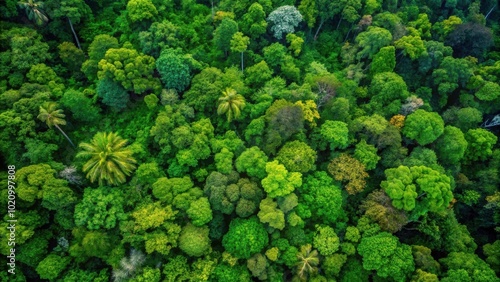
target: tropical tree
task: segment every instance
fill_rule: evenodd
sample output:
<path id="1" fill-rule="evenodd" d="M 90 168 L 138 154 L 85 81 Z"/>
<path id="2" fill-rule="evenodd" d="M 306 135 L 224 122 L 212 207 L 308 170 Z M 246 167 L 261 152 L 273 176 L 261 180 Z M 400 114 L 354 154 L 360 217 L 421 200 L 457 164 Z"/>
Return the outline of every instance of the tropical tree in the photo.
<path id="1" fill-rule="evenodd" d="M 33 21 L 38 25 L 42 25 L 47 22 L 49 20 L 47 16 L 43 10 L 42 11 L 44 4 L 42 1 L 25 0 L 18 2 L 18 6 L 25 11 L 27 15 L 29 20 Z"/>
<path id="2" fill-rule="evenodd" d="M 49 127 L 55 126 L 63 135 L 69 142 L 74 148 L 75 146 L 71 140 L 59 126 L 60 125 L 64 125 L 67 123 L 64 119 L 65 115 L 63 114 L 61 109 L 57 109 L 57 103 L 53 102 L 45 102 L 40 108 L 39 114 L 37 118 L 46 123 Z"/>
<path id="3" fill-rule="evenodd" d="M 245 105 L 245 100 L 243 96 L 239 94 L 237 94 L 235 89 L 230 88 L 226 88 L 226 90 L 222 92 L 222 96 L 219 99 L 220 104 L 219 104 L 217 112 L 219 115 L 226 114 L 229 123 L 233 118 L 237 118 L 241 115 L 241 110 Z"/>
<path id="4" fill-rule="evenodd" d="M 78 146 L 84 150 L 77 154 L 76 158 L 85 158 L 89 159 L 83 167 L 83 171 L 87 173 L 86 177 L 92 182 L 98 181 L 101 186 L 105 180 L 111 185 L 117 185 L 126 182 L 126 176 L 129 176 L 135 168 L 136 161 L 132 156 L 133 152 L 129 149 L 125 147 L 127 140 L 122 138 L 115 133 L 108 133 L 98 132 L 94 137 L 90 143 L 82 143 Z"/>
<path id="5" fill-rule="evenodd" d="M 297 263 L 297 273 L 298 277 L 302 280 L 307 280 L 308 275 L 312 275 L 318 272 L 317 266 L 319 263 L 318 253 L 316 250 L 312 250 L 312 245 L 308 244 L 301 247 L 301 251 L 297 255 L 298 262 Z"/>

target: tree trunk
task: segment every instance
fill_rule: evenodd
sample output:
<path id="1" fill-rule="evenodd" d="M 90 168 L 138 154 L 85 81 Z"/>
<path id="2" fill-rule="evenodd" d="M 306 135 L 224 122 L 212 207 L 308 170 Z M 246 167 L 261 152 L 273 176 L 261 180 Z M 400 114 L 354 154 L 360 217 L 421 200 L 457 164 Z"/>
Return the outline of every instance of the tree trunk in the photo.
<path id="1" fill-rule="evenodd" d="M 241 52 L 241 69 L 243 73 L 244 70 L 244 52 Z"/>
<path id="2" fill-rule="evenodd" d="M 58 129 L 69 142 L 72 146 L 73 148 L 77 148 L 76 147 L 71 140 L 60 127 L 56 124 L 53 125 L 57 128 L 58 128 Z"/>
<path id="3" fill-rule="evenodd" d="M 344 43 L 346 41 L 350 34 L 354 26 L 354 22 L 351 26 L 351 27 L 348 32 L 344 40 Z"/>
<path id="4" fill-rule="evenodd" d="M 337 31 L 342 21 L 342 15 L 338 22 L 336 29 Z"/>
<path id="5" fill-rule="evenodd" d="M 485 20 L 487 20 L 487 19 L 491 13 L 497 5 L 496 3 L 490 10 L 485 17 Z"/>
<path id="6" fill-rule="evenodd" d="M 78 48 L 81 49 L 81 46 L 78 38 L 73 26 L 71 19 L 68 16 L 68 20 L 73 34 L 77 44 Z"/>
<path id="7" fill-rule="evenodd" d="M 318 35 L 321 28 L 324 23 L 324 19 L 322 18 L 319 26 L 318 27 L 316 32 L 314 36 L 314 41 L 316 41 Z"/>

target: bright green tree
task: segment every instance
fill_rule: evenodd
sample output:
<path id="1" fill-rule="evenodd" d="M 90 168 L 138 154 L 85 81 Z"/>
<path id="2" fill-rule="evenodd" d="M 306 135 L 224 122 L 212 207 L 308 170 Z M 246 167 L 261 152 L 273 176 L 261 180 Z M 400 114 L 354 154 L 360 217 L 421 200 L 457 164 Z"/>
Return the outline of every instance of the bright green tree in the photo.
<path id="1" fill-rule="evenodd" d="M 124 221 L 127 217 L 123 209 L 124 200 L 122 192 L 118 190 L 112 190 L 107 187 L 100 187 L 96 189 L 90 188 L 85 189 L 82 201 L 76 205 L 74 215 L 75 224 L 78 226 L 84 226 L 90 230 L 97 230 L 102 228 L 111 229 L 115 227 L 119 221 Z"/>
<path id="2" fill-rule="evenodd" d="M 209 230 L 207 226 L 201 227 L 197 227 L 191 224 L 188 224 L 183 228 L 179 238 L 179 248 L 183 251 L 190 256 L 195 257 L 199 257 L 206 254 L 210 251 L 210 240 L 208 236 Z"/>
<path id="3" fill-rule="evenodd" d="M 296 172 L 305 173 L 312 170 L 315 170 L 315 163 L 317 158 L 317 154 L 315 150 L 314 150 L 305 143 L 301 141 L 296 140 L 287 143 L 281 148 L 276 157 L 279 162 L 284 165 L 287 170 L 291 172 Z"/>
<path id="4" fill-rule="evenodd" d="M 227 88 L 226 90 L 222 92 L 222 96 L 219 99 L 219 105 L 217 109 L 218 115 L 227 114 L 227 121 L 229 122 L 234 119 L 238 118 L 241 114 L 241 110 L 245 107 L 245 100 L 243 96 L 239 94 L 235 90 L 231 88 Z"/>
<path id="5" fill-rule="evenodd" d="M 248 219 L 237 218 L 232 220 L 229 227 L 229 231 L 223 236 L 222 244 L 226 251 L 238 258 L 248 259 L 253 255 L 262 251 L 269 241 L 268 235 L 263 225 L 259 221 L 255 216 Z"/>
<path id="6" fill-rule="evenodd" d="M 387 180 L 381 182 L 381 186 L 391 199 L 394 207 L 408 211 L 414 211 L 413 215 L 417 217 L 424 214 L 428 211 L 437 212 L 445 210 L 448 206 L 453 197 L 451 189 L 451 180 L 447 175 L 425 166 L 413 166 L 409 168 L 405 166 L 400 166 L 396 168 L 387 169 L 385 172 Z"/>
<path id="7" fill-rule="evenodd" d="M 419 108 L 418 110 L 408 116 L 405 121 L 405 125 L 402 130 L 402 133 L 409 138 L 416 140 L 420 145 L 425 145 L 429 144 L 433 142 L 444 133 L 444 121 L 438 113 L 432 112 L 428 112 Z"/>
<path id="8" fill-rule="evenodd" d="M 468 143 L 465 138 L 463 132 L 459 128 L 452 126 L 446 126 L 444 129 L 443 135 L 437 139 L 435 149 L 436 153 L 441 161 L 446 164 L 458 164 L 461 159 L 463 158 L 467 148 L 468 147 Z"/>
<path id="9" fill-rule="evenodd" d="M 363 258 L 363 267 L 367 270 L 375 270 L 378 276 L 385 278 L 390 277 L 397 281 L 407 281 L 408 276 L 415 270 L 411 247 L 405 244 L 400 243 L 397 237 L 385 232 L 383 232 L 376 235 L 368 237 L 363 237 L 358 247 L 358 252 Z"/>
<path id="10" fill-rule="evenodd" d="M 82 143 L 78 146 L 83 150 L 77 154 L 77 158 L 87 159 L 87 161 L 82 168 L 84 172 L 87 172 L 87 177 L 92 182 L 98 181 L 100 186 L 106 182 L 111 185 L 117 185 L 126 182 L 126 176 L 129 176 L 135 168 L 136 161 L 132 156 L 133 152 L 125 146 L 128 140 L 123 139 L 115 133 L 108 133 L 98 132 L 93 138 L 90 143 Z"/>
<path id="11" fill-rule="evenodd" d="M 236 32 L 233 36 L 230 42 L 231 47 L 230 48 L 232 52 L 239 52 L 241 55 L 241 67 L 242 73 L 244 70 L 244 59 L 243 54 L 247 49 L 248 45 L 250 41 L 249 37 L 245 36 L 242 32 Z"/>
<path id="12" fill-rule="evenodd" d="M 151 20 L 158 15 L 158 11 L 154 5 L 150 0 L 129 0 L 127 4 L 126 9 L 128 13 L 128 16 L 132 22 L 137 22 L 145 20 Z"/>
<path id="13" fill-rule="evenodd" d="M 233 20 L 226 16 L 221 22 L 214 32 L 214 38 L 213 36 L 214 43 L 224 54 L 226 57 L 231 45 L 231 41 L 234 35 L 238 30 L 238 24 Z"/>
<path id="14" fill-rule="evenodd" d="M 66 121 L 64 120 L 65 116 L 61 109 L 57 109 L 57 104 L 54 102 L 47 102 L 40 106 L 39 113 L 37 118 L 44 122 L 50 127 L 55 126 L 63 135 L 74 148 L 75 146 L 71 140 L 60 127 L 59 125 L 65 125 Z"/>
<path id="15" fill-rule="evenodd" d="M 283 196 L 285 196 L 291 193 L 298 187 L 302 186 L 302 174 L 297 172 L 290 172 L 281 164 L 277 160 L 266 163 L 266 171 L 268 175 L 261 182 L 262 186 L 268 195 L 272 198 Z"/>
<path id="16" fill-rule="evenodd" d="M 472 129 L 468 130 L 465 136 L 466 141 L 468 142 L 468 146 L 465 155 L 466 160 L 470 162 L 471 161 L 485 160 L 492 155 L 493 151 L 492 150 L 494 145 L 497 143 L 498 137 L 492 133 L 482 128 Z"/>

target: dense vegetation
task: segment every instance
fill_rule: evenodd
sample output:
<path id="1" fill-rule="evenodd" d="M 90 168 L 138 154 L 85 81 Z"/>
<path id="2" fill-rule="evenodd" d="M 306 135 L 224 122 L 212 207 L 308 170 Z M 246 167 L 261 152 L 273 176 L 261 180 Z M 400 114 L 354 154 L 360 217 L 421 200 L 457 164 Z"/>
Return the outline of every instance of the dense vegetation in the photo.
<path id="1" fill-rule="evenodd" d="M 218 1 L 160 0 L 4 0 L 0 6 L 0 156 L 1 210 L 7 211 L 7 166 L 16 166 L 16 275 L 7 273 L 8 265 L 1 263 L 1 281 L 241 281 L 500 281 L 500 150 L 497 127 L 484 125 L 500 112 L 500 11 L 496 0 L 300 0 Z M 10 253 L 7 214 L 0 225 L 0 252 L 4 257 Z"/>

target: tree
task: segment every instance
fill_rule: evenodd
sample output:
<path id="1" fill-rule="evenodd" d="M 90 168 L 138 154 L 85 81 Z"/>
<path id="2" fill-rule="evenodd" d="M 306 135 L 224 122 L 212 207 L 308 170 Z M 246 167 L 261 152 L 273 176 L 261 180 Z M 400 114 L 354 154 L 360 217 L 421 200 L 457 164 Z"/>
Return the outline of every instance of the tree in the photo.
<path id="1" fill-rule="evenodd" d="M 314 235 L 313 242 L 313 246 L 318 250 L 321 255 L 326 256 L 332 255 L 334 253 L 339 249 L 340 245 L 340 240 L 332 227 L 326 226 L 316 225 L 316 231 Z"/>
<path id="2" fill-rule="evenodd" d="M 75 146 L 71 140 L 66 134 L 58 125 L 65 125 L 66 121 L 64 120 L 65 116 L 61 109 L 57 109 L 57 104 L 54 102 L 46 102 L 40 107 L 39 112 L 38 119 L 46 123 L 50 127 L 55 126 L 63 135 L 74 148 Z"/>
<path id="3" fill-rule="evenodd" d="M 416 60 L 422 56 L 426 56 L 427 52 L 423 41 L 418 33 L 418 31 L 412 28 L 408 28 L 410 29 L 410 34 L 406 36 L 401 37 L 401 38 L 394 42 L 394 46 L 399 49 L 402 49 L 403 53 L 404 54 L 410 57 L 411 60 Z"/>
<path id="4" fill-rule="evenodd" d="M 115 48 L 119 48 L 118 39 L 106 34 L 96 35 L 91 44 L 90 44 L 88 48 L 88 53 L 89 59 L 82 64 L 82 70 L 89 80 L 93 81 L 97 80 L 98 66 L 99 62 L 105 57 L 106 52 L 110 49 Z"/>
<path id="5" fill-rule="evenodd" d="M 99 97 L 102 98 L 102 103 L 108 106 L 117 111 L 124 110 L 127 106 L 127 104 L 130 100 L 130 95 L 122 85 L 109 78 L 105 78 L 98 81 L 96 90 Z"/>
<path id="6" fill-rule="evenodd" d="M 342 194 L 340 188 L 336 185 L 331 177 L 324 171 L 317 171 L 312 174 L 307 176 L 304 181 L 303 185 L 298 188 L 299 193 L 299 204 L 297 208 L 297 213 L 304 219 L 311 218 L 316 222 L 321 222 L 327 225 L 333 224 L 341 219 L 344 215 Z"/>
<path id="7" fill-rule="evenodd" d="M 200 227 L 206 224 L 212 220 L 212 212 L 209 201 L 206 197 L 200 197 L 200 198 L 196 200 L 191 202 L 189 208 L 186 212 L 188 216 L 192 221 L 193 225 Z"/>
<path id="8" fill-rule="evenodd" d="M 382 72 L 374 75 L 370 85 L 368 91 L 371 96 L 370 102 L 368 106 L 371 111 L 378 114 L 382 114 L 386 117 L 392 116 L 399 113 L 402 103 L 409 95 L 406 83 L 401 76 L 393 72 Z"/>
<path id="9" fill-rule="evenodd" d="M 162 50 L 169 48 L 175 48 L 180 47 L 181 43 L 177 36 L 180 28 L 168 20 L 164 20 L 160 22 L 156 22 L 152 23 L 148 30 L 139 32 L 139 40 L 142 51 L 144 53 L 154 57 L 154 58 L 158 58 Z"/>
<path id="10" fill-rule="evenodd" d="M 127 4 L 126 9 L 128 13 L 128 16 L 133 23 L 145 20 L 151 20 L 158 15 L 158 11 L 154 5 L 150 0 L 129 0 Z"/>
<path id="11" fill-rule="evenodd" d="M 362 238 L 358 248 L 358 252 L 363 258 L 363 267 L 367 270 L 375 270 L 381 278 L 391 277 L 396 281 L 405 281 L 410 274 L 415 270 L 414 263 L 410 246 L 400 243 L 397 237 L 385 232 L 383 232 L 376 235 Z"/>
<path id="12" fill-rule="evenodd" d="M 283 38 L 283 34 L 293 33 L 295 28 L 302 20 L 302 16 L 298 10 L 293 6 L 289 6 L 288 5 L 279 7 L 268 15 L 267 21 L 272 23 L 271 31 L 275 34 L 273 34 L 275 38 L 279 40 Z"/>
<path id="13" fill-rule="evenodd" d="M 362 32 L 357 36 L 355 40 L 356 42 L 362 50 L 357 53 L 358 60 L 366 57 L 369 59 L 378 52 L 379 52 L 382 47 L 388 46 L 393 39 L 391 33 L 387 30 L 383 28 L 372 26 L 370 26 L 366 31 Z"/>
<path id="14" fill-rule="evenodd" d="M 317 273 L 318 269 L 319 262 L 318 253 L 316 250 L 312 250 L 311 244 L 306 244 L 308 245 L 301 246 L 301 250 L 297 254 L 297 276 L 302 280 L 307 280 L 307 277 L 312 276 Z"/>
<path id="15" fill-rule="evenodd" d="M 115 133 L 108 133 L 98 132 L 93 138 L 91 143 L 82 143 L 78 146 L 83 150 L 77 154 L 76 158 L 88 159 L 83 167 L 83 171 L 87 173 L 87 177 L 92 182 L 98 181 L 99 185 L 103 185 L 106 182 L 111 185 L 118 185 L 126 181 L 126 176 L 129 176 L 135 168 L 136 161 L 132 156 L 133 152 L 129 148 L 125 147 L 127 140 L 123 139 Z"/>
<path id="16" fill-rule="evenodd" d="M 262 179 L 266 177 L 266 165 L 268 158 L 266 154 L 256 146 L 247 149 L 236 159 L 235 164 L 236 168 L 238 172 L 245 172 L 251 177 L 255 177 L 259 179 Z"/>
<path id="17" fill-rule="evenodd" d="M 378 73 L 389 72 L 393 72 L 396 65 L 395 46 L 387 46 L 381 48 L 374 56 L 372 62 L 370 66 L 370 72 L 373 76 Z"/>
<path id="18" fill-rule="evenodd" d="M 99 109 L 92 104 L 92 100 L 84 95 L 86 94 L 79 91 L 72 89 L 68 89 L 63 95 L 60 101 L 63 106 L 69 109 L 74 119 L 79 121 L 86 122 L 91 122 L 96 121 L 99 117 Z"/>
<path id="19" fill-rule="evenodd" d="M 451 187 L 451 180 L 447 175 L 425 166 L 414 166 L 410 167 L 400 166 L 396 168 L 387 169 L 385 172 L 387 180 L 381 182 L 381 186 L 387 194 L 392 200 L 392 205 L 397 208 L 407 211 L 413 211 L 411 218 L 417 218 L 429 211 L 433 212 L 437 212 L 445 210 L 453 198 Z"/>
<path id="20" fill-rule="evenodd" d="M 364 139 L 357 144 L 356 143 L 354 154 L 353 156 L 364 165 L 366 170 L 370 170 L 375 169 L 376 166 L 378 162 L 381 158 L 377 155 L 377 150 L 374 145 L 369 144 L 368 145 Z"/>
<path id="21" fill-rule="evenodd" d="M 235 32 L 230 42 L 231 48 L 230 46 L 231 51 L 236 52 L 240 52 L 241 54 L 241 68 L 242 72 L 244 71 L 244 67 L 243 54 L 247 49 L 247 47 L 250 41 L 249 37 L 245 36 L 242 32 Z"/>
<path id="22" fill-rule="evenodd" d="M 111 229 L 115 227 L 119 221 L 126 220 L 127 216 L 123 209 L 124 200 L 122 192 L 118 190 L 111 190 L 107 187 L 100 187 L 96 189 L 90 188 L 85 189 L 82 201 L 75 206 L 74 218 L 76 226 L 84 226 L 90 230 L 97 230 L 102 228 L 107 229 Z"/>
<path id="23" fill-rule="evenodd" d="M 436 153 L 441 161 L 446 164 L 458 164 L 461 159 L 463 158 L 465 153 L 468 146 L 468 143 L 465 138 L 464 135 L 460 129 L 453 126 L 446 126 L 444 129 L 443 135 L 436 140 L 436 145 L 435 149 Z"/>
<path id="24" fill-rule="evenodd" d="M 164 85 L 168 89 L 175 89 L 180 93 L 184 91 L 189 85 L 191 76 L 190 73 L 190 68 L 187 61 L 180 53 L 180 51 L 172 49 L 164 49 L 161 53 L 159 58 L 156 61 L 156 68 L 160 74 L 161 79 Z"/>
<path id="25" fill-rule="evenodd" d="M 226 57 L 231 45 L 231 41 L 234 35 L 238 30 L 238 24 L 233 20 L 227 17 L 225 17 L 221 22 L 214 32 L 214 38 L 213 36 L 214 43 L 224 54 Z"/>
<path id="26" fill-rule="evenodd" d="M 232 220 L 229 226 L 229 231 L 223 236 L 222 244 L 226 251 L 238 258 L 248 259 L 255 254 L 260 252 L 268 244 L 269 240 L 268 235 L 264 227 L 255 216 L 248 219 L 237 218 Z"/>
<path id="27" fill-rule="evenodd" d="M 138 94 L 141 94 L 149 90 L 156 92 L 160 92 L 161 86 L 157 78 L 152 77 L 155 67 L 155 61 L 153 57 L 139 53 L 129 45 L 122 48 L 112 48 L 106 51 L 104 58 L 100 60 L 98 65 L 99 69 L 98 74 L 98 79 L 103 79 L 107 78 L 112 79 L 116 82 L 121 84 L 127 91 L 133 91 Z"/>
<path id="28" fill-rule="evenodd" d="M 314 130 L 313 137 L 314 142 L 318 149 L 322 150 L 326 150 L 328 148 L 332 151 L 336 149 L 345 149 L 349 144 L 349 139 L 348 135 L 349 131 L 347 124 L 344 122 L 340 121 L 326 120 L 320 127 Z"/>
<path id="29" fill-rule="evenodd" d="M 22 1 L 18 2 L 18 6 L 25 10 L 26 13 L 28 17 L 28 19 L 34 22 L 38 25 L 42 25 L 48 22 L 48 18 L 43 9 L 45 4 L 41 1 L 25 0 Z"/>
<path id="30" fill-rule="evenodd" d="M 490 29 L 481 24 L 470 22 L 457 25 L 448 35 L 445 42 L 452 47 L 453 47 L 455 56 L 460 58 L 468 56 L 472 56 L 481 59 L 485 56 L 485 52 L 493 45 L 493 35 Z"/>
<path id="31" fill-rule="evenodd" d="M 388 232 L 393 233 L 400 231 L 402 227 L 408 223 L 408 218 L 405 212 L 401 210 L 396 209 L 391 203 L 391 199 L 384 191 L 380 190 L 376 190 L 369 194 L 360 206 L 361 211 L 364 211 L 365 215 L 372 220 L 378 223 L 381 229 Z"/>
<path id="32" fill-rule="evenodd" d="M 210 251 L 210 240 L 208 236 L 210 230 L 205 226 L 201 227 L 197 227 L 188 223 L 182 230 L 179 239 L 179 248 L 183 251 L 190 256 L 195 257 L 199 257 L 206 254 Z"/>
<path id="33" fill-rule="evenodd" d="M 420 145 L 426 145 L 431 143 L 435 141 L 438 137 L 442 135 L 444 131 L 444 121 L 438 113 L 432 112 L 428 112 L 419 108 L 418 110 L 411 114 L 407 116 L 402 132 L 406 137 L 416 140 Z"/>
<path id="34" fill-rule="evenodd" d="M 492 150 L 494 145 L 497 143 L 498 137 L 492 133 L 482 128 L 476 129 L 469 129 L 465 135 L 465 138 L 468 143 L 467 149 L 465 153 L 465 158 L 468 162 L 475 161 L 483 161 L 492 155 L 493 151 Z"/>
<path id="35" fill-rule="evenodd" d="M 50 254 L 40 262 L 36 268 L 36 272 L 40 275 L 40 278 L 44 279 L 55 280 L 67 266 L 71 261 L 70 257 L 63 257 L 56 254 Z"/>
<path id="36" fill-rule="evenodd" d="M 218 115 L 227 114 L 227 121 L 230 122 L 233 118 L 237 118 L 240 116 L 241 112 L 245 105 L 245 100 L 243 96 L 237 93 L 234 89 L 230 88 L 226 88 L 226 90 L 222 92 L 222 96 L 219 99 L 219 105 L 217 111 Z"/>
<path id="37" fill-rule="evenodd" d="M 354 158 L 344 153 L 341 154 L 341 155 L 333 159 L 328 166 L 328 171 L 335 179 L 339 181 L 346 182 L 345 189 L 347 190 L 348 194 L 352 195 L 361 192 L 364 188 L 366 184 L 365 178 L 369 177 L 365 170 L 365 166 L 361 162 Z"/>
<path id="38" fill-rule="evenodd" d="M 492 281 L 499 280 L 495 273 L 487 263 L 481 259 L 474 253 L 456 252 L 450 252 L 447 257 L 438 260 L 443 264 L 447 270 L 446 275 L 441 281 L 449 282 L 454 281 L 461 281 L 459 279 L 465 279 L 463 281 Z"/>
<path id="39" fill-rule="evenodd" d="M 268 197 L 260 202 L 259 206 L 260 210 L 257 215 L 261 223 L 268 223 L 270 227 L 275 228 L 279 230 L 283 230 L 285 226 L 285 215 L 283 211 L 278 208 L 278 203 L 272 200 L 274 199 Z"/>
<path id="40" fill-rule="evenodd" d="M 267 163 L 266 166 L 267 177 L 261 180 L 262 186 L 270 198 L 274 198 L 287 195 L 291 193 L 298 187 L 302 186 L 302 174 L 297 172 L 290 172 L 281 164 L 276 160 Z"/>
<path id="41" fill-rule="evenodd" d="M 279 162 L 283 164 L 288 171 L 295 172 L 305 173 L 315 169 L 315 164 L 317 157 L 316 151 L 309 147 L 306 143 L 296 140 L 287 143 L 281 148 L 276 157 Z"/>
<path id="42" fill-rule="evenodd" d="M 261 4 L 256 2 L 251 4 L 249 8 L 247 13 L 243 15 L 243 20 L 241 26 L 242 31 L 246 34 L 250 35 L 253 38 L 257 38 L 262 34 L 266 33 L 267 25 L 266 18 L 266 14 Z"/>

